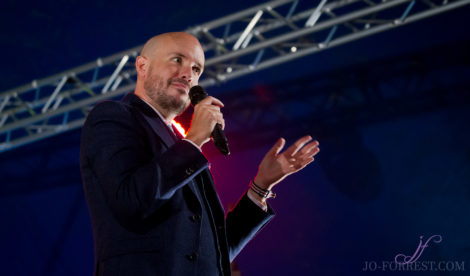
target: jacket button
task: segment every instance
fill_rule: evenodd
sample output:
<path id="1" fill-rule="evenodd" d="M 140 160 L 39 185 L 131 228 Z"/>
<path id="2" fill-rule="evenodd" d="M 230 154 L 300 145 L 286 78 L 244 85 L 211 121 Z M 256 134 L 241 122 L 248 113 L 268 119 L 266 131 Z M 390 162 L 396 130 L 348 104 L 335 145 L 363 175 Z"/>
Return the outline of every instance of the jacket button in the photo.
<path id="1" fill-rule="evenodd" d="M 185 171 L 188 176 L 192 174 L 194 171 L 192 168 L 187 168 L 186 171 Z"/>
<path id="2" fill-rule="evenodd" d="M 197 260 L 198 256 L 199 255 L 195 252 L 192 253 L 192 254 L 185 256 L 189 259 L 187 260 L 193 261 Z"/>
<path id="3" fill-rule="evenodd" d="M 189 218 L 194 222 L 199 222 L 201 219 L 201 215 L 193 215 Z"/>

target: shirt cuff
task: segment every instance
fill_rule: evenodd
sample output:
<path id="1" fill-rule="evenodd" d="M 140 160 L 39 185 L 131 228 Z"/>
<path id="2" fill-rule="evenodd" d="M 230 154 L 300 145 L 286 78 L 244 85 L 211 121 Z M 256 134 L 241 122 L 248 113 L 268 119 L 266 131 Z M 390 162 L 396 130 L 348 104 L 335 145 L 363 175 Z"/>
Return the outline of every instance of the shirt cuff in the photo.
<path id="1" fill-rule="evenodd" d="M 182 140 L 186 141 L 190 143 L 196 147 L 200 152 L 202 152 L 201 148 L 192 141 L 188 139 L 183 138 Z"/>
<path id="2" fill-rule="evenodd" d="M 266 204 L 264 204 L 258 199 L 253 196 L 250 192 L 249 190 L 247 193 L 248 198 L 254 203 L 258 206 L 264 211 L 267 212 L 268 208 Z"/>

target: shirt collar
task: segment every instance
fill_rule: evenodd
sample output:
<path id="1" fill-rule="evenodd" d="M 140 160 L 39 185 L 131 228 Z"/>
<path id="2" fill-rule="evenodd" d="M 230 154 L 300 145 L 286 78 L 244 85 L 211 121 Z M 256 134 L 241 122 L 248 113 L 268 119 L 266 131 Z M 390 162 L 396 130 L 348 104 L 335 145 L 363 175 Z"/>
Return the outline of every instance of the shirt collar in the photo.
<path id="1" fill-rule="evenodd" d="M 170 128 L 172 124 L 171 122 L 168 124 L 162 114 L 153 106 L 149 103 L 143 99 L 141 98 L 143 102 L 145 102 L 148 106 L 152 108 L 164 123 L 168 125 Z"/>

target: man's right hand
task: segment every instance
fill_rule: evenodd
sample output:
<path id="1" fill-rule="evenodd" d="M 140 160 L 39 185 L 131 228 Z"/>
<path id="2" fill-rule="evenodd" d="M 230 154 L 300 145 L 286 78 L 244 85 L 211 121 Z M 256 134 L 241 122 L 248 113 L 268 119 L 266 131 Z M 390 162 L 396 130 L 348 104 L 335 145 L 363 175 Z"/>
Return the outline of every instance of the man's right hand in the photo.
<path id="1" fill-rule="evenodd" d="M 212 132 L 214 128 L 217 123 L 221 125 L 223 130 L 225 126 L 225 122 L 221 113 L 220 108 L 224 106 L 222 102 L 214 97 L 208 96 L 197 104 L 194 108 L 194 113 L 192 119 L 190 128 L 185 138 L 193 142 L 200 147 L 209 141 Z"/>

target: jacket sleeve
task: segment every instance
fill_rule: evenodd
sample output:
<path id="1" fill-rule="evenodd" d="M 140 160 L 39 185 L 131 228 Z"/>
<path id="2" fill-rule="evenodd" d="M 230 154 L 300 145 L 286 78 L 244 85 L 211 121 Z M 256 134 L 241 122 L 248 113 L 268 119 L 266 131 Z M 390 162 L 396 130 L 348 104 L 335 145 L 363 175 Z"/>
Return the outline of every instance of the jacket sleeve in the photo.
<path id="1" fill-rule="evenodd" d="M 234 208 L 227 213 L 226 220 L 227 241 L 229 246 L 230 260 L 231 262 L 235 258 L 247 243 L 274 217 L 274 212 L 268 203 L 268 209 L 266 212 L 256 205 L 252 200 L 248 198 L 247 194 L 245 193 Z"/>
<path id="2" fill-rule="evenodd" d="M 187 141 L 179 141 L 167 149 L 161 148 L 161 156 L 153 156 L 151 143 L 158 147 L 165 147 L 161 141 L 148 141 L 148 135 L 142 127 L 133 112 L 121 103 L 109 101 L 105 101 L 96 106 L 89 114 L 86 122 L 82 130 L 82 141 L 81 150 L 90 170 L 101 187 L 105 198 L 113 213 L 117 219 L 127 221 L 137 218 L 142 219 L 146 218 L 173 196 L 175 192 L 186 184 L 199 172 L 207 167 L 207 160 L 201 152 Z"/>

